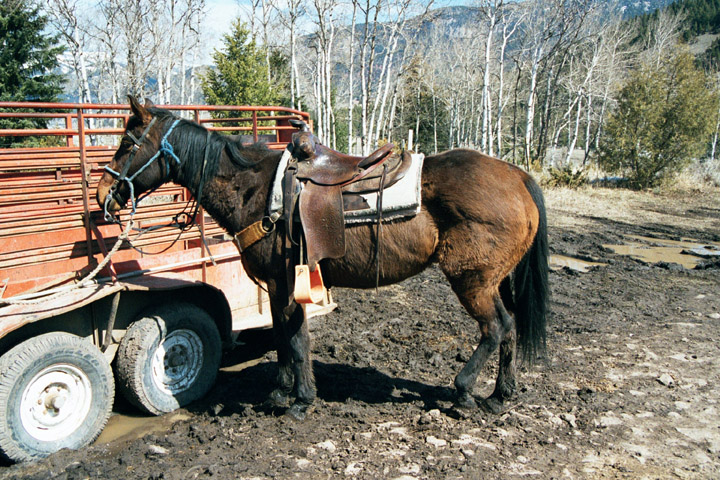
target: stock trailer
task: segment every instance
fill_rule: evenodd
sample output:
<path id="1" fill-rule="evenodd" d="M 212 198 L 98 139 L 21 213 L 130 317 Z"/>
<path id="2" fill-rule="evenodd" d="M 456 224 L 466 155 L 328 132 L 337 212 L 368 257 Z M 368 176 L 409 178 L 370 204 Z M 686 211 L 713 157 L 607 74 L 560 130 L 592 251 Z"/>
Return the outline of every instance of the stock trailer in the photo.
<path id="1" fill-rule="evenodd" d="M 15 462 L 46 456 L 63 448 L 78 449 L 92 442 L 101 432 L 111 414 L 116 389 L 141 410 L 157 415 L 169 412 L 203 396 L 213 385 L 224 349 L 241 348 L 236 341 L 241 330 L 271 327 L 268 298 L 262 285 L 256 285 L 243 271 L 238 250 L 225 231 L 200 209 L 194 210 L 192 197 L 185 188 L 172 184 L 161 187 L 142 202 L 133 218 L 134 226 L 125 242 L 123 226 L 107 220 L 94 199 L 97 182 L 112 157 L 130 114 L 128 105 L 9 103 L 0 103 L 0 126 L 14 126 L 0 129 L 0 454 Z M 271 149 L 284 149 L 295 130 L 288 120 L 295 118 L 310 122 L 308 113 L 280 107 L 167 106 L 171 111 L 214 130 L 241 136 L 243 142 L 263 141 Z M 323 303 L 308 314 L 312 316 L 324 313 L 335 307 L 328 293 Z M 126 210 L 119 219 L 128 221 Z"/>

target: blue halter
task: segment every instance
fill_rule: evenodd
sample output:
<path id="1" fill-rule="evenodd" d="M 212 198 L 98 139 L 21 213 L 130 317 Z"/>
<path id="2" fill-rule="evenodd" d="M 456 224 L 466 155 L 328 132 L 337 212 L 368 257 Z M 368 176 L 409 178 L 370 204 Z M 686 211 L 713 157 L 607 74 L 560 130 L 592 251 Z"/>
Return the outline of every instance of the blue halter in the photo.
<path id="1" fill-rule="evenodd" d="M 137 203 L 145 197 L 136 200 L 134 192 L 134 187 L 133 180 L 157 159 L 162 156 L 165 161 L 164 168 L 166 181 L 170 174 L 170 159 L 174 160 L 177 165 L 182 164 L 168 140 L 169 136 L 181 119 L 176 119 L 161 140 L 159 150 L 139 169 L 130 177 L 126 176 L 134 156 L 144 141 L 150 129 L 157 119 L 154 116 L 149 125 L 148 125 L 139 139 L 135 137 L 129 132 L 126 133 L 134 142 L 130 156 L 121 173 L 114 170 L 108 166 L 104 169 L 116 179 L 105 199 L 105 220 L 111 222 L 112 218 L 107 209 L 110 199 L 116 196 L 118 185 L 122 182 L 126 182 L 130 191 L 130 198 L 132 207 L 131 216 L 135 215 Z"/>

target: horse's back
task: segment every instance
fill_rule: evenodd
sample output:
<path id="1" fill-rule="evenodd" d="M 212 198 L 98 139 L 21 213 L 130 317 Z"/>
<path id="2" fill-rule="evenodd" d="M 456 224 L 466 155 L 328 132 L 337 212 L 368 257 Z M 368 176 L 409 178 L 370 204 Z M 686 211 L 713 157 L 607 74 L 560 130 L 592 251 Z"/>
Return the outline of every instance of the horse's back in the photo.
<path id="1" fill-rule="evenodd" d="M 423 167 L 422 184 L 422 211 L 415 218 L 387 223 L 383 226 L 381 285 L 395 283 L 418 273 L 436 260 L 448 275 L 468 269 L 497 269 L 497 275 L 505 275 L 514 267 L 531 244 L 538 226 L 538 210 L 525 184 L 534 180 L 519 168 L 502 161 L 471 150 L 457 149 L 426 157 Z M 331 284 L 338 286 L 369 288 L 375 285 L 376 260 L 375 255 L 376 225 L 356 225 L 346 229 L 346 255 L 340 259 L 326 261 L 323 269 L 327 269 Z"/>

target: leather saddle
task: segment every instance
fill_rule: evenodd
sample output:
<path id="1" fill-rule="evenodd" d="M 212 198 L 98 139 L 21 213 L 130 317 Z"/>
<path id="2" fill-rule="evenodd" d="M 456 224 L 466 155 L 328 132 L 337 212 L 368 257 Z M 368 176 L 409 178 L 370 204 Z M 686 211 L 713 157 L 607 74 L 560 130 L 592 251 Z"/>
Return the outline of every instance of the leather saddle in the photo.
<path id="1" fill-rule="evenodd" d="M 398 181 L 405 175 L 411 164 L 411 156 L 406 151 L 401 155 L 392 154 L 393 145 L 388 143 L 366 157 L 351 156 L 333 150 L 319 143 L 304 122 L 292 119 L 290 124 L 302 130 L 293 134 L 292 141 L 292 154 L 297 163 L 297 178 L 303 185 L 298 199 L 300 219 L 304 232 L 307 251 L 307 261 L 310 271 L 315 271 L 318 262 L 325 258 L 339 258 L 345 255 L 345 237 L 344 204 L 353 204 L 352 194 L 379 192 Z"/>

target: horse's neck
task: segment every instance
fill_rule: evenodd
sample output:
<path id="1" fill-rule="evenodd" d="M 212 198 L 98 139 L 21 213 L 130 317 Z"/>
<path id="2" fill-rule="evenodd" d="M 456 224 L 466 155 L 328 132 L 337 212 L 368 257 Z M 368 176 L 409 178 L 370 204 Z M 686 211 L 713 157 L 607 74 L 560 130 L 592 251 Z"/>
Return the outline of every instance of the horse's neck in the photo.
<path id="1" fill-rule="evenodd" d="M 265 158 L 259 159 L 259 168 L 237 166 L 223 153 L 219 161 L 217 171 L 213 177 L 207 179 L 203 187 L 200 201 L 204 209 L 223 227 L 231 233 L 237 233 L 251 224 L 259 220 L 266 214 L 267 202 L 270 186 L 279 161 L 280 153 L 269 151 Z"/>

